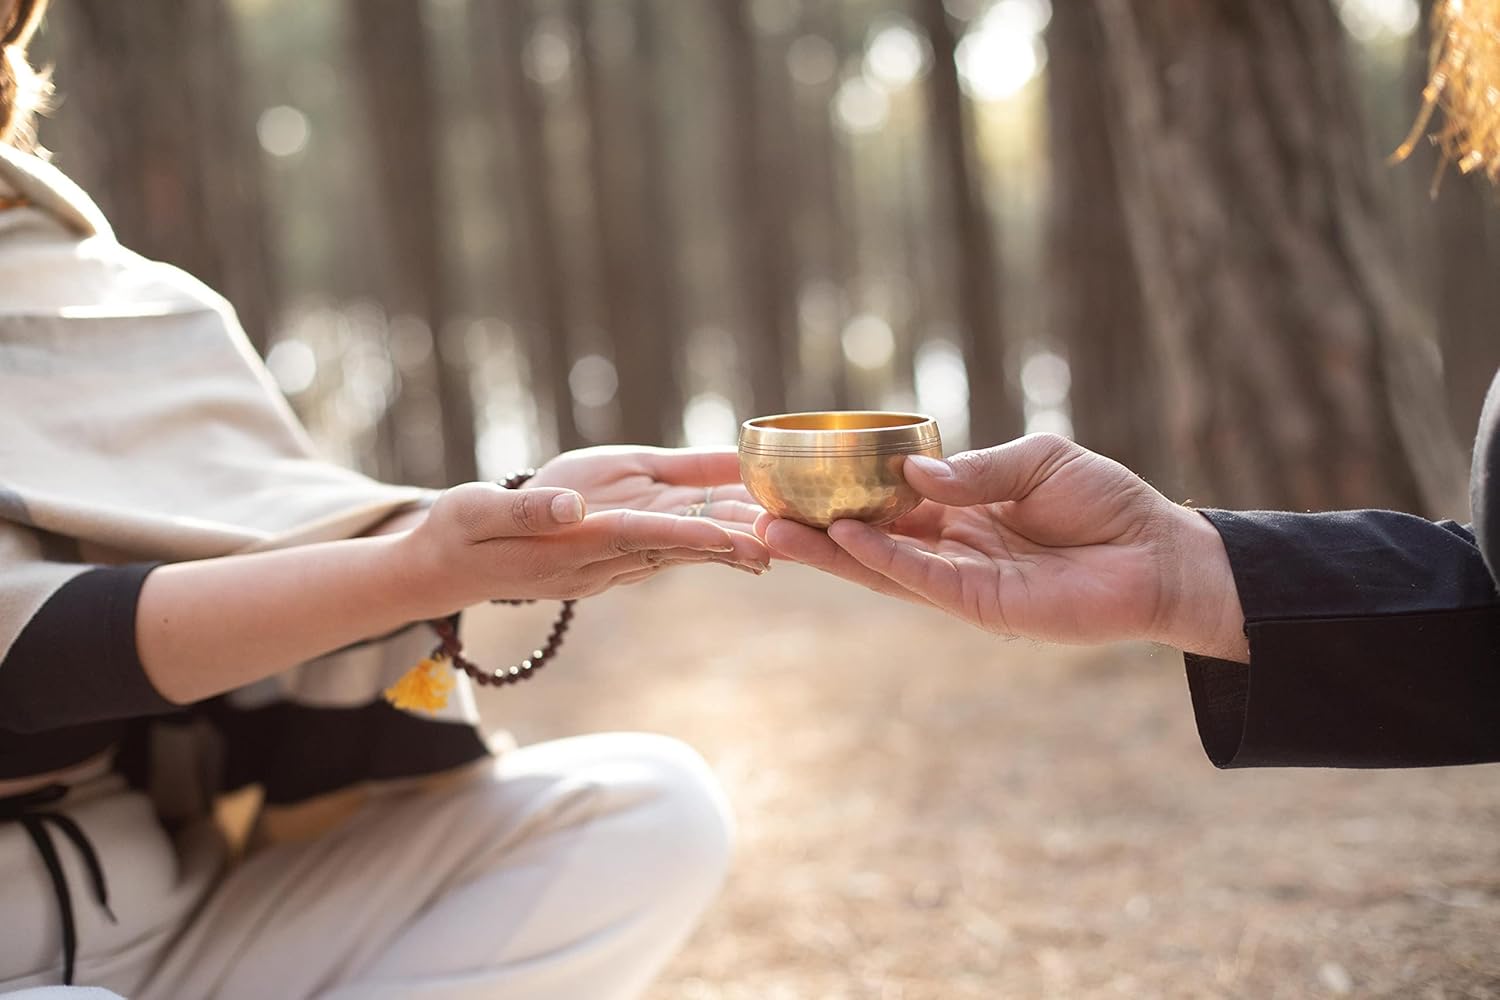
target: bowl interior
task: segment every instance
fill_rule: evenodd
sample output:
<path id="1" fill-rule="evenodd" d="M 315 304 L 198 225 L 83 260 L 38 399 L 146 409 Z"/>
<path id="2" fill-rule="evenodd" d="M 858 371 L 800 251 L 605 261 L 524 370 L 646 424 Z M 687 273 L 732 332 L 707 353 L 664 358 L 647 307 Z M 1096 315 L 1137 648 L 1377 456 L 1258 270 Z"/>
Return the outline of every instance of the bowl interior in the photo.
<path id="1" fill-rule="evenodd" d="M 929 422 L 930 418 L 921 415 L 872 411 L 828 411 L 778 415 L 758 418 L 747 422 L 746 427 L 769 430 L 809 431 L 872 430 L 892 428 L 914 427 Z"/>

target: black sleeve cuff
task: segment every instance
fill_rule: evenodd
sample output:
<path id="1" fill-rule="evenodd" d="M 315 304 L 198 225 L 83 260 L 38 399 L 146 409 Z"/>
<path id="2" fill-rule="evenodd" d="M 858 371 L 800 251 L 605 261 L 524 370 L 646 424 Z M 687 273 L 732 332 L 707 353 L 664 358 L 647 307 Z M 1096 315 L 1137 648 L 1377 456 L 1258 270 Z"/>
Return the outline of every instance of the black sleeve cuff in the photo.
<path id="1" fill-rule="evenodd" d="M 1189 687 L 1203 748 L 1217 767 L 1297 766 L 1383 768 L 1454 765 L 1500 761 L 1500 607 L 1385 616 L 1250 623 L 1250 666 L 1191 655 L 1185 657 Z"/>
<path id="2" fill-rule="evenodd" d="M 84 724 L 170 712 L 180 707 L 160 696 L 145 674 L 136 645 L 136 612 L 142 585 L 157 562 L 91 569 L 64 584 L 29 621 L 0 665 L 0 728 L 20 733 L 33 733 Z"/>
<path id="3" fill-rule="evenodd" d="M 1245 618 L 1251 663 L 1247 665 L 1186 655 L 1188 683 L 1203 746 L 1218 767 L 1287 766 L 1388 767 L 1431 766 L 1500 760 L 1500 601 L 1472 534 L 1462 526 L 1389 511 L 1314 513 L 1203 511 L 1223 538 Z"/>

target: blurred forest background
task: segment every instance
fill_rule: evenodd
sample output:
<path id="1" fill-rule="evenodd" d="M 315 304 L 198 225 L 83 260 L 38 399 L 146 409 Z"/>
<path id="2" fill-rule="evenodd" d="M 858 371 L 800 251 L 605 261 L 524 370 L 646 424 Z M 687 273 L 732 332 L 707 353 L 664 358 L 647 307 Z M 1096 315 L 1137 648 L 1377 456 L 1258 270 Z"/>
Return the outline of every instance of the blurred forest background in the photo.
<path id="1" fill-rule="evenodd" d="M 506 471 L 590 442 L 732 443 L 739 419 L 793 408 L 918 408 L 939 417 L 949 450 L 995 443 L 1026 430 L 1058 430 L 1128 463 L 1176 498 L 1223 505 L 1323 508 L 1374 505 L 1461 515 L 1466 448 L 1485 383 L 1500 357 L 1495 197 L 1450 169 L 1433 201 L 1431 151 L 1393 169 L 1384 162 L 1413 120 L 1427 61 L 1418 0 L 1074 0 L 150 0 L 58 0 L 38 48 L 54 64 L 60 102 L 40 130 L 57 163 L 95 194 L 128 246 L 183 266 L 229 296 L 287 395 L 332 457 L 387 478 L 436 485 Z"/>
<path id="2" fill-rule="evenodd" d="M 949 449 L 994 443 L 1027 429 L 1059 430 L 1129 463 L 1174 497 L 1207 504 L 1323 508 L 1375 505 L 1463 516 L 1466 457 L 1483 391 L 1500 358 L 1500 247 L 1494 193 L 1449 169 L 1432 197 L 1438 163 L 1424 143 L 1408 164 L 1387 164 L 1417 112 L 1427 49 L 1419 0 L 588 0 L 57 0 L 38 53 L 54 61 L 60 101 L 40 130 L 57 163 L 97 196 L 128 246 L 182 265 L 228 295 L 283 389 L 331 457 L 381 476 L 435 485 L 511 470 L 590 441 L 732 444 L 740 418 L 794 408 L 915 406 L 938 417 Z M 647 728 L 687 738 L 713 763 L 740 815 L 740 853 L 723 899 L 651 993 L 654 1000 L 1500 997 L 1500 786 L 1491 767 L 1408 772 L 1214 771 L 1198 749 L 1177 655 L 1140 644 L 1065 650 L 999 639 L 781 564 L 767 580 L 686 571 L 589 600 L 559 665 L 523 691 L 481 692 L 483 716 L 525 742 L 585 731 Z M 496 663 L 524 655 L 554 609 L 475 608 L 464 619 L 468 645 Z"/>

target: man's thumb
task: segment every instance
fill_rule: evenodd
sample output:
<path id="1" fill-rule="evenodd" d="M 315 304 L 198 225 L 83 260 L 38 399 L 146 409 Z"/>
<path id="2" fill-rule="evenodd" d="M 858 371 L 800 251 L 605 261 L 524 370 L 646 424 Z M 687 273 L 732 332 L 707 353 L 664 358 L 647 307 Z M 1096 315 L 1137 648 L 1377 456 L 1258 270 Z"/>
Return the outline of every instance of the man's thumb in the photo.
<path id="1" fill-rule="evenodd" d="M 946 460 L 914 455 L 907 457 L 903 471 L 908 483 L 924 497 L 951 506 L 969 506 L 1024 498 L 1045 476 L 1046 470 L 1055 469 L 1068 450 L 1077 447 L 1070 441 L 1057 435 L 1035 434 L 987 449 L 959 453 Z"/>

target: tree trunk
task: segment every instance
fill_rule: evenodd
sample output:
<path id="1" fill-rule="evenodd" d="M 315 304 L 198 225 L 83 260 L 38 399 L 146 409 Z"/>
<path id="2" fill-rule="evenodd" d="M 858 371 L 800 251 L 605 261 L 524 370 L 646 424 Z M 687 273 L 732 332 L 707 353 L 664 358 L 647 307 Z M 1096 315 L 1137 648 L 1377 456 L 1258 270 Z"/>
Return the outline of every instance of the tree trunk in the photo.
<path id="1" fill-rule="evenodd" d="M 44 138 L 58 150 L 57 162 L 97 199 L 122 243 L 148 257 L 184 267 L 231 301 L 251 342 L 263 352 L 279 314 L 278 285 L 272 264 L 269 211 L 262 182 L 261 161 L 233 16 L 222 0 L 174 0 L 142 5 L 108 0 L 76 0 L 52 6 L 48 35 L 58 54 L 57 82 L 63 99 L 55 120 L 44 122 Z"/>
<path id="2" fill-rule="evenodd" d="M 1496 322 L 1500 315 L 1500 242 L 1500 218 L 1495 190 L 1483 177 L 1462 174 L 1450 164 L 1437 176 L 1438 157 L 1432 145 L 1422 141 L 1404 169 L 1426 194 L 1436 176 L 1437 194 L 1419 205 L 1426 222 L 1423 245 L 1429 250 L 1419 260 L 1427 264 L 1427 288 L 1443 358 L 1443 370 L 1449 409 L 1459 439 L 1466 442 L 1472 440 L 1486 391 L 1500 361 L 1500 336 L 1496 336 Z M 1407 84 L 1410 95 L 1408 115 L 1414 115 L 1428 76 L 1432 0 L 1423 0 L 1421 28 L 1411 54 Z"/>
<path id="3" fill-rule="evenodd" d="M 839 81 L 838 68 L 849 54 L 842 6 L 835 0 L 821 0 L 802 6 L 802 26 L 804 33 L 828 41 L 835 65 L 826 81 L 802 87 L 793 97 L 792 108 L 799 135 L 798 168 L 800 172 L 798 214 L 807 231 L 804 243 L 811 270 L 836 296 L 825 313 L 812 317 L 816 325 L 807 332 L 819 339 L 813 346 L 814 371 L 803 373 L 817 380 L 817 390 L 808 394 L 817 409 L 848 409 L 851 405 L 849 372 L 840 334 L 852 316 L 853 288 L 857 274 L 858 221 L 851 205 L 852 191 L 848 147 L 834 128 L 832 109 Z"/>
<path id="4" fill-rule="evenodd" d="M 1013 438 L 1023 430 L 1022 415 L 1006 371 L 1000 296 L 1002 276 L 992 220 L 973 164 L 971 116 L 960 89 L 955 58 L 957 40 L 942 0 L 915 0 L 915 14 L 933 48 L 933 65 L 927 81 L 929 142 L 931 147 L 933 216 L 936 226 L 952 233 L 951 256 L 943 265 L 954 277 L 954 293 L 970 390 L 970 442 L 979 447 Z"/>
<path id="5" fill-rule="evenodd" d="M 740 319 L 753 408 L 759 415 L 786 411 L 789 361 L 796 357 L 797 342 L 795 269 L 786 220 L 787 205 L 795 198 L 795 171 L 788 171 L 781 138 L 786 122 L 772 120 L 759 64 L 757 40 L 750 22 L 748 0 L 720 0 L 717 6 L 721 16 L 729 103 L 725 119 L 729 128 L 728 170 L 743 303 Z"/>
<path id="6" fill-rule="evenodd" d="M 525 70 L 532 21 L 527 0 L 480 0 L 469 8 L 475 27 L 475 61 L 481 79 L 498 92 L 493 101 L 511 168 L 498 178 L 503 187 L 500 199 L 514 217 L 520 236 L 511 243 L 520 247 L 509 262 L 515 274 L 513 286 L 523 294 L 518 312 L 524 315 L 531 390 L 541 414 L 552 413 L 554 445 L 561 452 L 586 444 L 577 424 L 568 380 L 572 364 L 567 297 L 561 247 L 554 218 L 552 174 L 540 99 Z M 493 48 L 480 43 L 493 38 Z"/>
<path id="7" fill-rule="evenodd" d="M 1087 3 L 1056 4 L 1047 31 L 1047 94 L 1052 172 L 1049 227 L 1048 308 L 1051 329 L 1066 349 L 1071 372 L 1071 415 L 1075 438 L 1085 446 L 1119 460 L 1161 488 L 1173 488 L 1161 414 L 1163 403 L 1144 320 L 1139 285 L 1125 227 L 1115 155 L 1109 133 L 1102 30 L 1096 9 Z"/>
<path id="8" fill-rule="evenodd" d="M 1500 252 L 1496 252 L 1500 229 L 1495 190 L 1481 177 L 1459 174 L 1450 166 L 1436 198 L 1434 227 L 1437 244 L 1432 259 L 1436 265 L 1432 286 L 1435 297 L 1434 307 L 1450 416 L 1461 440 L 1472 441 L 1486 392 L 1500 362 L 1500 280 Z"/>
<path id="9" fill-rule="evenodd" d="M 687 344 L 681 289 L 683 279 L 678 253 L 677 216 L 671 179 L 671 136 L 667 121 L 673 86 L 661 39 L 668 27 L 659 10 L 659 0 L 636 0 L 637 54 L 644 80 L 638 92 L 636 118 L 643 157 L 640 236 L 642 252 L 635 255 L 642 292 L 642 358 L 632 365 L 632 400 L 642 393 L 651 393 L 656 428 L 648 442 L 672 445 L 682 441 L 685 400 L 678 366 Z M 635 401 L 631 409 L 644 413 L 648 407 Z M 626 370 L 621 368 L 621 386 L 627 385 Z M 652 428 L 642 420 L 642 435 Z"/>
<path id="10" fill-rule="evenodd" d="M 589 174 L 594 206 L 595 238 L 604 325 L 612 345 L 618 377 L 619 439 L 630 443 L 657 443 L 680 433 L 681 404 L 668 332 L 651 313 L 661 310 L 662 273 L 671 269 L 670 234 L 647 221 L 648 210 L 658 217 L 653 222 L 671 227 L 670 212 L 663 186 L 662 132 L 653 103 L 644 93 L 643 77 L 657 72 L 650 60 L 656 27 L 648 1 L 639 0 L 630 54 L 623 67 L 608 65 L 604 47 L 594 40 L 596 0 L 573 0 L 582 49 L 581 71 L 589 138 Z M 628 129 L 629 141 L 622 141 L 621 127 Z"/>
<path id="11" fill-rule="evenodd" d="M 456 338 L 449 337 L 453 313 L 446 234 L 441 198 L 440 117 L 420 0 L 348 0 L 347 18 L 366 111 L 380 203 L 387 231 L 385 297 L 391 312 L 418 316 L 430 331 L 444 455 L 436 486 L 477 478 L 476 437 L 468 366 Z"/>
<path id="12" fill-rule="evenodd" d="M 1203 503 L 1313 510 L 1374 505 L 1435 514 L 1462 510 L 1463 462 L 1449 429 L 1434 354 L 1403 288 L 1373 196 L 1374 167 L 1360 133 L 1341 26 L 1327 0 L 1259 0 L 1252 4 L 1206 4 L 1190 0 L 1094 0 L 1104 27 L 1104 55 L 1116 103 L 1111 119 L 1128 230 L 1167 405 L 1169 437 L 1182 460 L 1188 497 Z"/>

